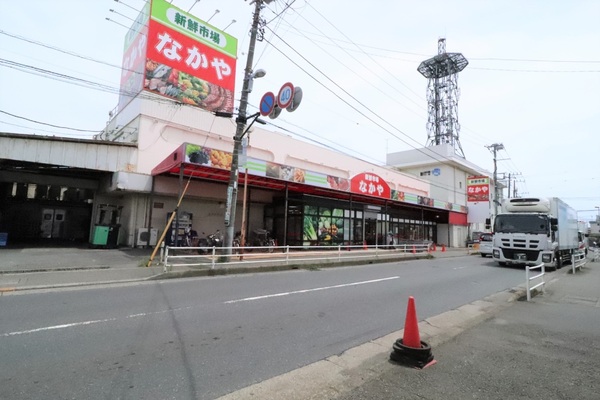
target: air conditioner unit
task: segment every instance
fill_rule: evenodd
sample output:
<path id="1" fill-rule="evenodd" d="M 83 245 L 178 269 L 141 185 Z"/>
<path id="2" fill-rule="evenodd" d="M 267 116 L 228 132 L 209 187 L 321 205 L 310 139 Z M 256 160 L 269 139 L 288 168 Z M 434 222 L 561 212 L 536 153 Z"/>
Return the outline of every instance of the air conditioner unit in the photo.
<path id="1" fill-rule="evenodd" d="M 148 228 L 138 228 L 136 232 L 136 247 L 140 247 L 148 245 L 149 246 L 154 246 L 157 244 L 158 236 L 158 229 L 153 229 L 149 230 Z"/>

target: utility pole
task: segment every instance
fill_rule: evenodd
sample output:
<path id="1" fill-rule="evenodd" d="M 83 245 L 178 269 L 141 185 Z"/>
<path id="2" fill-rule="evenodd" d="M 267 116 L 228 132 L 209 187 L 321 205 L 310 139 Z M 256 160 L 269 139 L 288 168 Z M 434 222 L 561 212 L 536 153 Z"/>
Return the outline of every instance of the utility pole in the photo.
<path id="1" fill-rule="evenodd" d="M 497 176 L 497 151 L 504 149 L 503 144 L 499 143 L 495 143 L 489 146 L 485 146 L 489 149 L 491 148 L 493 153 L 494 170 L 493 174 L 494 184 L 494 216 L 498 215 L 499 195 L 499 190 Z"/>
<path id="2" fill-rule="evenodd" d="M 236 132 L 234 138 L 234 147 L 233 151 L 229 184 L 227 190 L 227 197 L 224 221 L 226 228 L 224 240 L 225 254 L 230 255 L 235 231 L 235 221 L 237 202 L 239 170 L 239 157 L 242 147 L 242 139 L 244 135 L 247 119 L 246 115 L 248 103 L 248 99 L 254 77 L 252 70 L 253 59 L 257 37 L 259 32 L 260 20 L 260 12 L 265 2 L 267 4 L 274 0 L 253 0 L 255 6 L 252 23 L 250 40 L 247 59 L 244 75 L 243 85 L 238 113 L 236 120 Z"/>

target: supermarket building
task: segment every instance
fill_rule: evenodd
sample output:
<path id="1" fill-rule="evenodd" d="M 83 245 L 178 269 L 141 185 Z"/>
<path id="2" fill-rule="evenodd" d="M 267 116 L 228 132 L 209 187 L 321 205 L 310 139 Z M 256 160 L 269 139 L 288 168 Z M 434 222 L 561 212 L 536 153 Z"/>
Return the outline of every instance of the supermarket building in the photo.
<path id="1" fill-rule="evenodd" d="M 235 122 L 198 108 L 157 101 L 147 94 L 136 98 L 112 118 L 104 131 L 95 140 L 73 139 L 4 133 L 0 134 L 0 232 L 7 232 L 9 241 L 34 242 L 41 240 L 60 242 L 91 242 L 97 226 L 118 225 L 118 236 L 113 239 L 118 246 L 154 245 L 184 189 L 188 186 L 178 211 L 178 223 L 189 225 L 200 234 L 224 229 L 224 210 L 229 179 Z M 271 231 L 280 245 L 388 244 L 391 236 L 394 243 L 429 241 L 453 247 L 463 247 L 469 231 L 482 229 L 468 223 L 467 184 L 469 177 L 487 173 L 454 154 L 453 149 L 443 145 L 388 155 L 388 166 L 379 166 L 275 132 L 254 126 L 249 131 L 245 162 L 240 164 L 239 187 L 235 229 L 240 230 L 244 218 L 246 232 L 261 228 Z"/>

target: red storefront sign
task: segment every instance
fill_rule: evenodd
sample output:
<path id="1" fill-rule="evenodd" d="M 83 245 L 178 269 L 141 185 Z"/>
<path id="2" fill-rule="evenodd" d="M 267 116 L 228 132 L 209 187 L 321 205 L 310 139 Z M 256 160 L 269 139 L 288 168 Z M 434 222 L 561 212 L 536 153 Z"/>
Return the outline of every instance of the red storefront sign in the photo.
<path id="1" fill-rule="evenodd" d="M 489 184 L 478 184 L 476 185 L 472 185 L 468 186 L 467 191 L 467 202 L 474 202 L 489 201 Z"/>
<path id="2" fill-rule="evenodd" d="M 352 177 L 351 182 L 350 191 L 357 194 L 368 195 L 387 199 L 391 199 L 391 189 L 385 180 L 376 174 L 370 173 L 362 173 Z"/>

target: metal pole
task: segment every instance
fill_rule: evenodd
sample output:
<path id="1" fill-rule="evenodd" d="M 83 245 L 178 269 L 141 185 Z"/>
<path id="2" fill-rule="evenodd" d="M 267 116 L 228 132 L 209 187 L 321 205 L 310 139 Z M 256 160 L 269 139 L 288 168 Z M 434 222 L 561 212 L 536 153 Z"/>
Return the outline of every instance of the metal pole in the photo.
<path id="1" fill-rule="evenodd" d="M 489 149 L 492 148 L 493 154 L 494 170 L 493 175 L 494 183 L 494 201 L 493 199 L 494 205 L 494 218 L 498 214 L 499 196 L 499 190 L 497 172 L 497 151 L 504 149 L 503 144 L 495 143 L 489 146 L 485 146 Z"/>
<path id="2" fill-rule="evenodd" d="M 248 189 L 247 185 L 248 173 L 248 169 L 246 166 L 245 170 L 244 181 L 244 191 L 243 198 L 242 215 L 240 245 L 240 252 L 243 253 L 243 249 L 245 245 L 246 241 L 246 229 L 247 199 L 248 193 L 247 195 Z"/>
<path id="3" fill-rule="evenodd" d="M 236 120 L 237 125 L 234 140 L 234 145 L 229 184 L 227 190 L 227 198 L 224 222 L 226 228 L 225 233 L 224 253 L 229 256 L 232 251 L 232 246 L 234 235 L 235 219 L 237 202 L 238 182 L 238 168 L 239 156 L 242 145 L 242 139 L 247 120 L 246 115 L 251 77 L 253 60 L 260 19 L 260 11 L 264 0 L 255 0 L 255 7 L 252 24 L 250 41 L 246 66 L 244 72 L 244 77 L 239 109 L 238 116 Z"/>

